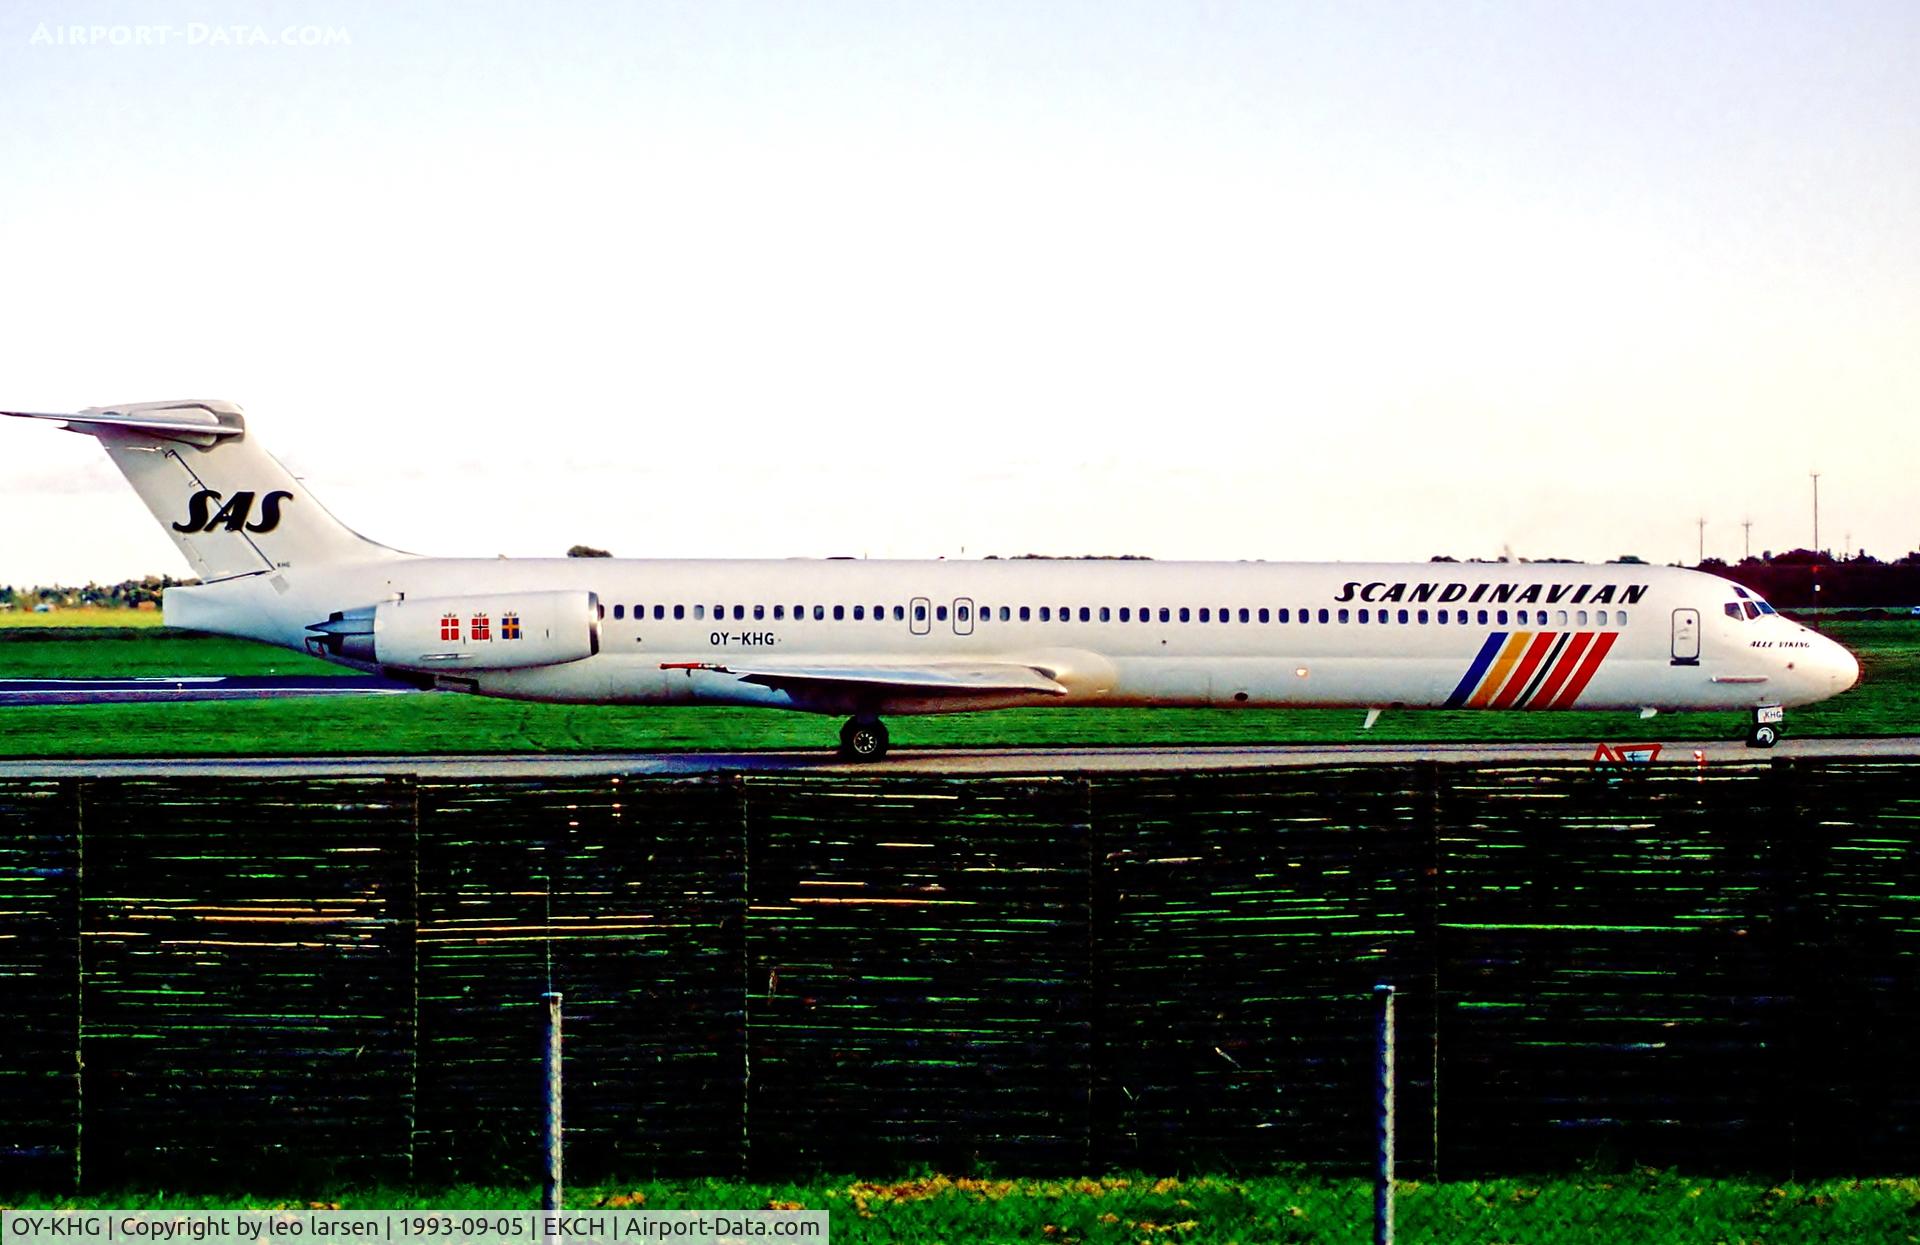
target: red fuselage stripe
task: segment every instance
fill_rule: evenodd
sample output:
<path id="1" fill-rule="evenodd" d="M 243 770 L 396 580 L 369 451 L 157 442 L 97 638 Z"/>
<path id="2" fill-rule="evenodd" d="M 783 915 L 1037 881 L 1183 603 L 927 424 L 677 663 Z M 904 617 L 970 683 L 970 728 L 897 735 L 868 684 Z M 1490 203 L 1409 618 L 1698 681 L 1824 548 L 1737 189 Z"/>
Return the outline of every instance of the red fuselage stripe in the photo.
<path id="1" fill-rule="evenodd" d="M 1558 709 L 1570 707 L 1585 688 L 1610 649 L 1618 633 L 1606 632 L 1599 635 L 1573 678 L 1549 707 Z"/>
<path id="2" fill-rule="evenodd" d="M 1492 701 L 1490 707 L 1499 709 L 1510 708 L 1527 686 L 1535 670 L 1556 641 L 1557 635 L 1552 632 L 1543 632 L 1536 636 L 1502 690 Z"/>

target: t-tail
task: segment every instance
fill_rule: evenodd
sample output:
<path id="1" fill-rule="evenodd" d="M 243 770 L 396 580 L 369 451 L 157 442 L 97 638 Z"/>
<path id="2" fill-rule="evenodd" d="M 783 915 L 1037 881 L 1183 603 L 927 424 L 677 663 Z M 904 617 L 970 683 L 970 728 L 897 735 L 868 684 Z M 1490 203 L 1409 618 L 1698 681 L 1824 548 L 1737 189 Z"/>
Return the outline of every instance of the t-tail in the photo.
<path id="1" fill-rule="evenodd" d="M 55 422 L 97 438 L 201 579 L 209 584 L 240 577 L 299 572 L 307 568 L 381 562 L 408 556 L 359 536 L 322 507 L 290 472 L 248 434 L 242 409 L 229 401 L 195 399 L 93 407 L 75 414 L 0 413 Z"/>

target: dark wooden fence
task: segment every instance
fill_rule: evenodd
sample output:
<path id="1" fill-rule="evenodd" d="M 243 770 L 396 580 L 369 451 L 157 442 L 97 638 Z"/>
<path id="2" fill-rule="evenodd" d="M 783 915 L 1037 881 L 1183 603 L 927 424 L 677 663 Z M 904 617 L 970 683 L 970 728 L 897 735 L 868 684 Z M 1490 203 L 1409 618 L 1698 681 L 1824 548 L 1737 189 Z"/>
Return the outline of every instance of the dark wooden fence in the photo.
<path id="1" fill-rule="evenodd" d="M 533 1180 L 539 1166 L 541 991 L 565 992 L 570 1177 L 971 1169 L 1072 1175 L 1116 1168 L 1226 1172 L 1295 1165 L 1358 1173 L 1368 1160 L 1371 986 L 1400 988 L 1401 1152 L 1411 1174 L 1467 1175 L 1637 1163 L 1808 1176 L 1920 1171 L 1920 763 L 1778 763 L 1605 777 L 1581 768 L 1417 766 L 1057 779 L 750 777 L 549 782 L 62 780 L 0 782 L 0 1184 L 37 1189 Z"/>

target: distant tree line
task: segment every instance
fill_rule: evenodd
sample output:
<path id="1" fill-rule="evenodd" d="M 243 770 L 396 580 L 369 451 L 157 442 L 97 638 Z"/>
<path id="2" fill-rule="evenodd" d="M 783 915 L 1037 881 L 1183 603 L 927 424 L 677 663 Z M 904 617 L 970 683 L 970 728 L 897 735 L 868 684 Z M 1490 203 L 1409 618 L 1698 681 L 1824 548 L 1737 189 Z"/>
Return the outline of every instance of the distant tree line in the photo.
<path id="1" fill-rule="evenodd" d="M 1904 611 L 1920 603 L 1920 551 L 1909 553 L 1896 561 L 1886 563 L 1864 552 L 1838 559 L 1828 553 L 1797 549 L 1781 554 L 1765 554 L 1730 564 L 1711 558 L 1701 563 L 1698 569 L 1717 574 L 1753 589 L 1777 607 L 1799 610 L 1815 608 L 1892 608 Z"/>
<path id="2" fill-rule="evenodd" d="M 179 579 L 169 575 L 150 576 L 109 585 L 89 582 L 83 586 L 37 585 L 26 587 L 0 584 L 0 609 L 31 609 L 40 604 L 67 608 L 85 606 L 112 608 L 158 607 L 164 588 L 199 583 L 197 579 Z"/>

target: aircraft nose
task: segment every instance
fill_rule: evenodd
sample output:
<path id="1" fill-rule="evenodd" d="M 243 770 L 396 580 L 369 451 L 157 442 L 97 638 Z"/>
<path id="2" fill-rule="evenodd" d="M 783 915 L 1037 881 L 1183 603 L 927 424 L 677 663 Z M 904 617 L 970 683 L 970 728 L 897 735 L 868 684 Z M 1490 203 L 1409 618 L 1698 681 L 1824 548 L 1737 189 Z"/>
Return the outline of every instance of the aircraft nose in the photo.
<path id="1" fill-rule="evenodd" d="M 1857 659 L 1847 648 L 1828 639 L 1824 665 L 1830 684 L 1830 694 L 1838 694 L 1855 686 L 1860 679 L 1860 667 Z"/>

